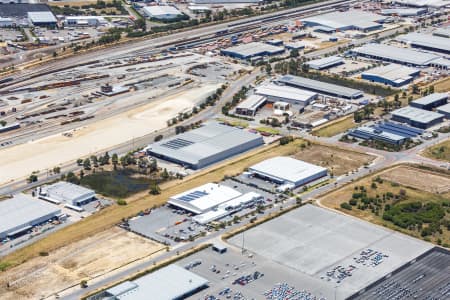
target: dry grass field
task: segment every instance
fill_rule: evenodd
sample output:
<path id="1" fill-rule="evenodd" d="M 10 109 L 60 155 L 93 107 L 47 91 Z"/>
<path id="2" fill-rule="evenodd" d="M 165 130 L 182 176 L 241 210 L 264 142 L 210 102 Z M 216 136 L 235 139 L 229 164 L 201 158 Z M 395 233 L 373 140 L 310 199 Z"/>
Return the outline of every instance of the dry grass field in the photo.
<path id="1" fill-rule="evenodd" d="M 445 161 L 450 162 L 450 139 L 445 141 L 444 141 L 436 145 L 434 145 L 424 150 L 422 154 L 423 155 L 430 158 Z"/>
<path id="2" fill-rule="evenodd" d="M 436 172 L 421 169 L 410 166 L 405 166 L 401 165 L 380 172 L 364 178 L 325 195 L 318 200 L 319 204 L 330 208 L 339 210 L 343 212 L 376 224 L 380 225 L 420 238 L 439 244 L 450 246 L 450 229 L 445 224 L 450 221 L 450 192 L 448 188 L 450 184 L 450 176 Z M 395 224 L 388 220 L 383 218 L 383 214 L 387 211 L 386 205 L 390 205 L 389 209 L 393 209 L 397 205 L 403 205 L 419 201 L 424 207 L 428 203 L 436 203 L 442 206 L 445 215 L 440 222 L 442 233 L 433 233 L 432 235 L 422 236 L 421 229 L 432 225 L 424 222 L 420 228 L 416 226 L 404 228 Z M 352 206 L 351 210 L 341 207 L 342 203 L 349 203 L 355 194 L 360 193 L 361 186 L 365 189 L 368 198 L 375 199 L 383 208 L 379 209 L 371 203 L 364 209 L 359 208 L 363 204 L 360 200 L 357 205 Z M 377 181 L 377 177 L 382 180 Z M 414 215 L 408 217 L 414 218 Z M 440 193 L 436 192 L 440 189 Z M 391 197 L 387 197 L 390 193 Z"/>
<path id="3" fill-rule="evenodd" d="M 52 294 L 68 287 L 79 284 L 81 280 L 94 278 L 140 259 L 152 256 L 156 256 L 163 252 L 165 246 L 126 231 L 117 227 L 113 228 L 80 241 L 61 248 L 47 256 L 37 257 L 17 267 L 0 274 L 0 298 L 5 300 L 28 299 L 35 299 Z M 9 283 L 10 287 L 6 289 L 6 283 Z"/>
<path id="4" fill-rule="evenodd" d="M 353 119 L 353 115 L 350 115 L 343 118 L 339 119 L 338 119 L 322 126 L 312 131 L 312 134 L 316 136 L 325 137 L 331 137 L 344 132 L 351 128 L 352 128 L 359 125 L 355 123 Z"/>

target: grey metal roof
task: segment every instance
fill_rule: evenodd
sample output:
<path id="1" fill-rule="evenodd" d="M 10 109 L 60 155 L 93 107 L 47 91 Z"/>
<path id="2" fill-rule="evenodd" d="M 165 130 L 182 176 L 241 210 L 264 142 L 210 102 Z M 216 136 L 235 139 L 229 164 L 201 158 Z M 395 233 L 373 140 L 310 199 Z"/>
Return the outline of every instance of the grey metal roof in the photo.
<path id="1" fill-rule="evenodd" d="M 438 106 L 437 111 L 440 113 L 444 113 L 449 114 L 450 112 L 450 103 L 447 104 L 439 107 Z"/>
<path id="2" fill-rule="evenodd" d="M 250 42 L 252 43 L 242 44 L 224 49 L 224 51 L 229 52 L 233 52 L 238 54 L 244 57 L 254 56 L 259 55 L 259 54 L 264 52 L 271 53 L 277 53 L 280 51 L 284 50 L 284 48 L 267 44 L 268 43 L 254 42 Z"/>
<path id="3" fill-rule="evenodd" d="M 359 132 L 371 135 L 375 135 L 379 137 L 384 138 L 395 141 L 401 141 L 405 139 L 405 137 L 403 136 L 388 132 L 378 130 L 372 127 L 366 126 L 362 126 L 357 128 L 353 131 L 358 132 L 359 130 Z"/>
<path id="4" fill-rule="evenodd" d="M 414 103 L 422 105 L 428 105 L 433 103 L 444 99 L 448 99 L 448 94 L 446 93 L 435 93 L 431 94 L 415 100 L 412 102 Z"/>
<path id="5" fill-rule="evenodd" d="M 381 14 L 384 15 L 393 15 L 393 14 L 401 16 L 415 16 L 423 13 L 426 12 L 426 9 L 420 8 L 394 8 L 390 9 L 381 9 Z"/>
<path id="6" fill-rule="evenodd" d="M 0 201 L 0 235 L 11 232 L 30 225 L 34 221 L 51 214 L 57 215 L 61 213 L 61 210 L 56 206 L 40 200 L 31 198 L 32 197 L 22 194 L 15 194 L 13 198 Z"/>
<path id="7" fill-rule="evenodd" d="M 297 86 L 324 92 L 325 93 L 335 94 L 350 98 L 360 97 L 364 93 L 359 90 L 332 84 L 297 76 L 290 75 L 286 75 L 277 80 L 278 82 Z"/>
<path id="8" fill-rule="evenodd" d="M 400 83 L 411 78 L 413 74 L 418 72 L 421 70 L 413 68 L 395 64 L 389 64 L 389 65 L 377 67 L 363 72 L 363 75 L 367 75 L 376 76 L 395 82 Z"/>
<path id="9" fill-rule="evenodd" d="M 289 157 L 278 156 L 263 161 L 250 167 L 249 170 L 252 172 L 263 174 L 267 176 L 279 179 L 289 183 L 295 183 L 299 182 L 319 173 L 326 171 L 327 169 L 322 167 Z"/>
<path id="10" fill-rule="evenodd" d="M 149 145 L 147 149 L 152 152 L 160 154 L 177 160 L 186 162 L 194 165 L 203 159 L 210 157 L 234 148 L 251 141 L 259 140 L 263 145 L 263 141 L 261 136 L 247 131 L 214 122 L 209 122 L 201 127 Z"/>
<path id="11" fill-rule="evenodd" d="M 67 200 L 75 199 L 81 197 L 93 196 L 96 193 L 92 190 L 82 186 L 67 182 L 63 181 L 55 183 L 44 188 L 47 192 L 49 196 L 56 195 Z"/>
<path id="12" fill-rule="evenodd" d="M 55 17 L 52 12 L 48 11 L 37 11 L 35 12 L 28 12 L 28 17 L 34 25 L 34 23 L 56 23 L 57 21 Z"/>
<path id="13" fill-rule="evenodd" d="M 354 49 L 351 51 L 358 54 L 371 56 L 389 60 L 407 63 L 420 66 L 425 66 L 429 64 L 434 60 L 440 58 L 440 56 L 433 54 L 419 51 L 407 48 L 401 48 L 393 46 L 382 44 L 377 44 L 371 43 Z"/>
<path id="14" fill-rule="evenodd" d="M 419 47 L 421 46 L 429 48 L 433 48 L 439 50 L 450 52 L 450 41 L 448 38 L 437 36 L 431 34 L 417 33 L 413 32 L 408 34 L 397 37 L 397 40 L 415 45 Z"/>
<path id="15" fill-rule="evenodd" d="M 243 109 L 250 109 L 254 110 L 258 108 L 266 99 L 264 96 L 256 95 L 250 95 L 249 97 L 240 103 L 238 104 L 236 108 Z"/>
<path id="16" fill-rule="evenodd" d="M 354 26 L 363 29 L 381 25 L 377 23 L 375 23 L 386 19 L 386 17 L 371 13 L 361 11 L 357 10 L 351 10 L 344 12 L 333 12 L 315 16 L 310 17 L 302 19 L 303 22 L 307 22 L 316 23 L 326 27 L 337 29 Z"/>
<path id="17" fill-rule="evenodd" d="M 321 59 L 312 60 L 306 63 L 308 65 L 312 68 L 318 69 L 320 68 L 324 68 L 328 66 L 334 65 L 339 63 L 343 63 L 343 58 L 338 56 L 328 56 L 330 57 L 319 58 Z"/>
<path id="18" fill-rule="evenodd" d="M 173 264 L 168 266 L 130 282 L 125 283 L 107 290 L 108 294 L 115 296 L 118 300 L 126 300 L 130 299 L 135 300 L 147 300 L 151 299 L 164 300 L 172 300 L 180 298 L 185 295 L 208 284 L 208 280 L 193 273 L 177 265 Z M 136 288 L 132 288 L 135 284 Z"/>
<path id="19" fill-rule="evenodd" d="M 415 122 L 422 123 L 429 123 L 435 120 L 443 117 L 443 115 L 442 114 L 413 107 L 409 106 L 408 106 L 396 110 L 392 112 L 392 116 L 393 115 L 408 119 Z"/>
<path id="20" fill-rule="evenodd" d="M 439 7 L 448 6 L 449 5 L 448 0 L 394 0 L 393 2 L 402 4 L 410 6 L 421 7 L 433 7 L 437 8 Z"/>
<path id="21" fill-rule="evenodd" d="M 450 37 L 450 26 L 446 26 L 448 27 L 442 27 L 435 30 L 432 34 L 438 36 L 440 36 L 448 38 Z"/>
<path id="22" fill-rule="evenodd" d="M 316 97 L 317 93 L 297 88 L 293 87 L 276 85 L 276 84 L 271 83 L 264 85 L 258 86 L 255 90 L 256 94 L 268 97 L 275 97 L 304 102 L 308 102 Z"/>

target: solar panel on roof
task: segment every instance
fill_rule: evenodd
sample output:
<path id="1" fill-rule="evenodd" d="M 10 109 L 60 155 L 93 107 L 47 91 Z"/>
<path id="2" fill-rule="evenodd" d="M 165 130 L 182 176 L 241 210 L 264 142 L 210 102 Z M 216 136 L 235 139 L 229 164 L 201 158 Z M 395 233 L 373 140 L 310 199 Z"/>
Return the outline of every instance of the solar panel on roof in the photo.
<path id="1" fill-rule="evenodd" d="M 179 138 L 178 138 L 171 140 L 166 142 L 166 143 L 160 145 L 171 149 L 178 149 L 194 144 L 194 142 L 186 140 Z"/>
<path id="2" fill-rule="evenodd" d="M 208 193 L 203 191 L 195 191 L 188 194 L 184 195 L 180 197 L 179 196 L 179 200 L 186 201 L 184 202 L 189 202 L 191 201 L 205 196 L 209 194 Z"/>

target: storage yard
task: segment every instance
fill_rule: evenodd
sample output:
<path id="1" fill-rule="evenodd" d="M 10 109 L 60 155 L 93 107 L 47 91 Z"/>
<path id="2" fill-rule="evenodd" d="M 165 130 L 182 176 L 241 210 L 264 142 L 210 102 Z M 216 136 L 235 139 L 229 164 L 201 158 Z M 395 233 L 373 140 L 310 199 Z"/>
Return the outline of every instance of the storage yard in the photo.
<path id="1" fill-rule="evenodd" d="M 280 299 L 280 293 L 296 292 L 298 299 L 335 299 L 344 299 L 367 285 L 384 276 L 432 248 L 432 245 L 408 237 L 343 215 L 310 205 L 309 204 L 235 236 L 230 239 L 225 253 L 220 254 L 209 248 L 181 260 L 178 265 L 183 266 L 196 261 L 202 262 L 189 270 L 211 281 L 210 287 L 189 299 L 198 299 L 207 295 L 215 297 L 209 299 L 220 299 L 221 295 L 242 295 L 242 299 Z M 403 248 L 406 244 L 412 251 L 405 255 Z M 338 271 L 336 266 L 342 266 L 346 271 Z M 336 275 L 332 274 L 332 269 L 336 269 Z"/>

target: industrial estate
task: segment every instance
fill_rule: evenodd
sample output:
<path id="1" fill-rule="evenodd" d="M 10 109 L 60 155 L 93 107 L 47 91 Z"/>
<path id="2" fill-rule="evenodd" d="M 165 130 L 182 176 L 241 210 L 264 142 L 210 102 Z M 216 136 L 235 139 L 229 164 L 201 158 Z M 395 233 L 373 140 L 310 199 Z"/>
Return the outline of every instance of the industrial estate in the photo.
<path id="1" fill-rule="evenodd" d="M 181 299 L 222 300 L 450 299 L 450 2 L 443 0 L 396 0 L 392 1 L 212 0 L 172 1 L 116 0 L 0 0 L 0 299 L 176 300 Z"/>

